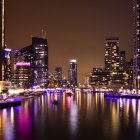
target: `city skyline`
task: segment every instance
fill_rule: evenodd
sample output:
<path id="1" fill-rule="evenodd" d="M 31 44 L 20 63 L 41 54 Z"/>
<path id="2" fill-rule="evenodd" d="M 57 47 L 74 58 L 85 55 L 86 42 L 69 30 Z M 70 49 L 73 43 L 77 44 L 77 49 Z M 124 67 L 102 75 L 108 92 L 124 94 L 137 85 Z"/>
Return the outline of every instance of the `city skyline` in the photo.
<path id="1" fill-rule="evenodd" d="M 6 0 L 1 0 L 0 7 L 0 55 L 0 124 L 1 128 L 0 135 L 0 140 L 15 139 L 31 139 L 29 140 L 44 139 L 55 140 L 59 138 L 66 140 L 85 140 L 89 138 L 97 140 L 122 140 L 127 139 L 129 140 L 140 139 L 140 47 L 140 0 L 73 0 L 69 1 L 65 0 L 39 0 L 41 1 L 26 0 L 22 1 L 14 0 L 10 1 Z"/>
<path id="2" fill-rule="evenodd" d="M 20 49 L 24 47 L 29 44 L 32 36 L 42 36 L 42 28 L 46 31 L 48 41 L 49 55 L 49 71 L 54 71 L 56 66 L 62 66 L 65 77 L 69 76 L 67 72 L 69 65 L 68 63 L 70 59 L 77 59 L 78 63 L 78 81 L 84 81 L 84 77 L 89 74 L 93 67 L 104 67 L 104 58 L 105 38 L 115 36 L 119 37 L 120 41 L 120 49 L 126 51 L 126 58 L 132 58 L 133 51 L 132 40 L 132 28 L 133 23 L 132 12 L 132 0 L 126 0 L 122 1 L 120 0 L 116 1 L 108 0 L 106 2 L 94 1 L 90 0 L 86 1 L 74 1 L 66 2 L 62 0 L 61 2 L 53 1 L 48 1 L 42 0 L 37 2 L 30 0 L 27 6 L 27 1 L 20 2 L 14 0 L 12 1 L 6 1 L 6 40 L 7 46 L 13 49 Z"/>

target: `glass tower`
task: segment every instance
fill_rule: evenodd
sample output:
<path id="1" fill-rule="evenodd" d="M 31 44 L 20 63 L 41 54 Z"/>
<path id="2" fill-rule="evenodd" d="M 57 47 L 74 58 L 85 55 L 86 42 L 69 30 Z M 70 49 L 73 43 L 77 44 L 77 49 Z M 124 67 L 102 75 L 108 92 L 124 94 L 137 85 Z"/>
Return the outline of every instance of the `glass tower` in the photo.
<path id="1" fill-rule="evenodd" d="M 109 72 L 116 70 L 120 69 L 119 68 L 119 38 L 115 37 L 116 38 L 108 38 L 106 39 L 105 54 L 105 70 Z"/>
<path id="2" fill-rule="evenodd" d="M 134 31 L 133 35 L 133 39 L 134 53 L 134 76 L 133 75 L 134 79 L 134 88 L 136 89 L 140 89 L 140 80 L 139 82 L 140 78 L 140 0 L 133 0 L 133 22 L 134 20 L 133 25 Z"/>
<path id="3" fill-rule="evenodd" d="M 15 76 L 14 82 L 17 87 L 26 87 L 28 88 L 34 86 L 39 86 L 43 88 L 46 88 L 48 83 L 48 46 L 47 39 L 44 38 L 32 37 L 32 43 L 31 45 L 24 48 L 20 50 L 15 53 L 15 61 L 16 67 L 15 74 L 14 78 Z M 23 77 L 24 71 L 26 74 L 27 75 Z M 25 79 L 26 77 L 26 81 Z M 21 64 L 22 63 L 24 64 Z"/>
<path id="4" fill-rule="evenodd" d="M 77 60 L 76 59 L 72 59 L 69 61 L 69 65 L 70 67 L 68 73 L 69 74 L 68 77 L 69 82 L 71 86 L 77 86 Z"/>

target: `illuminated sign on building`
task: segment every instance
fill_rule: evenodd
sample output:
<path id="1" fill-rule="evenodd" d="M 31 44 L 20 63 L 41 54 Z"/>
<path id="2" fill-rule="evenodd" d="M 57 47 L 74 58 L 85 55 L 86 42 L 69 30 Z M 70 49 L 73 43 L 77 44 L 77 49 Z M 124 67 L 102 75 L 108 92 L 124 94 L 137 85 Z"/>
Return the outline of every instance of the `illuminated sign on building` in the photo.
<path id="1" fill-rule="evenodd" d="M 16 66 L 31 66 L 31 63 L 27 62 L 18 62 L 17 61 Z"/>

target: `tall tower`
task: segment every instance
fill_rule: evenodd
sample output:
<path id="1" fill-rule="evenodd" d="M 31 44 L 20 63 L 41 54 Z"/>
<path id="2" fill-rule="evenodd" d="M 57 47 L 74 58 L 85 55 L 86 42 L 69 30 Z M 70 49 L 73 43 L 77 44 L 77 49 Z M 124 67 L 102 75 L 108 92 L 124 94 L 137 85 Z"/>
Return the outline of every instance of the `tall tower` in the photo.
<path id="1" fill-rule="evenodd" d="M 5 0 L 1 0 L 0 3 L 0 81 L 4 80 L 4 55 L 5 41 Z"/>
<path id="2" fill-rule="evenodd" d="M 69 67 L 70 65 L 68 73 L 68 79 L 70 83 L 70 85 L 75 86 L 77 86 L 77 60 L 75 59 L 71 59 L 69 62 Z"/>
<path id="3" fill-rule="evenodd" d="M 116 36 L 115 38 L 108 38 L 106 39 L 105 54 L 105 70 L 109 72 L 116 70 L 120 69 L 119 68 L 119 40 Z"/>
<path id="4" fill-rule="evenodd" d="M 15 53 L 15 57 L 16 71 L 14 77 L 15 77 L 14 81 L 16 86 L 21 88 L 26 87 L 28 88 L 34 86 L 39 86 L 43 88 L 46 88 L 48 83 L 48 46 L 47 39 L 35 37 L 32 37 L 32 44 L 26 47 L 21 49 Z"/>
<path id="5" fill-rule="evenodd" d="M 58 85 L 61 86 L 62 86 L 62 78 L 63 72 L 62 71 L 62 67 L 56 67 L 55 70 L 55 76 L 58 82 Z"/>
<path id="6" fill-rule="evenodd" d="M 11 81 L 12 75 L 12 50 L 7 48 L 5 48 L 4 51 L 4 81 Z"/>
<path id="7" fill-rule="evenodd" d="M 140 0 L 133 0 L 133 21 L 134 19 L 133 25 L 134 29 L 133 38 L 134 54 L 134 77 L 133 75 L 134 79 L 134 88 L 136 89 L 140 89 Z"/>

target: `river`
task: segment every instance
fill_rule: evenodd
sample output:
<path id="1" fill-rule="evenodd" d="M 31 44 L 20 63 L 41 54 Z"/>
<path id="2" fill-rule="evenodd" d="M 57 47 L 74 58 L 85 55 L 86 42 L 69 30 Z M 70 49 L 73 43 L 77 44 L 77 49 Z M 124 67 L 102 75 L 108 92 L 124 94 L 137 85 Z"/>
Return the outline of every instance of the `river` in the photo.
<path id="1" fill-rule="evenodd" d="M 58 140 L 56 139 L 63 140 L 140 140 L 140 99 L 132 99 L 110 98 L 105 98 L 103 94 L 95 93 L 82 93 L 78 92 L 72 96 L 68 96 L 63 93 L 58 94 L 48 93 L 47 94 L 28 99 L 22 102 L 21 106 L 13 107 L 0 110 L 0 140 Z M 52 101 L 54 98 L 58 100 L 58 104 L 53 104 Z"/>

